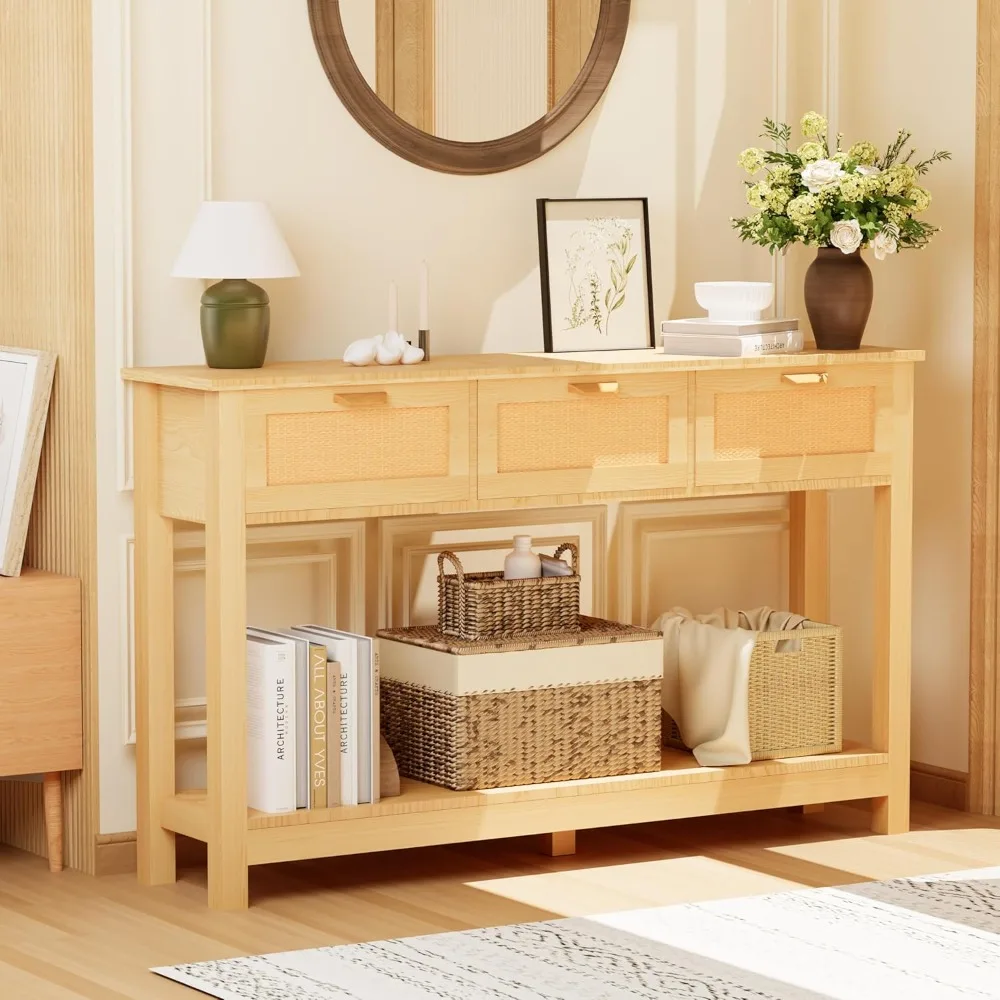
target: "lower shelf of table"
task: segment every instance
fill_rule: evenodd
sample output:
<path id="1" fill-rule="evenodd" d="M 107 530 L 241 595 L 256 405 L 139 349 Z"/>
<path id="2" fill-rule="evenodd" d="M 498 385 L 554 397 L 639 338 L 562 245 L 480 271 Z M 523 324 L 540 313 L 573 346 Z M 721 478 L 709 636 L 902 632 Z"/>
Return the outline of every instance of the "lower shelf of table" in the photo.
<path id="1" fill-rule="evenodd" d="M 374 804 L 271 815 L 247 811 L 247 858 L 250 865 L 533 834 L 876 797 L 887 794 L 889 782 L 888 754 L 850 746 L 839 754 L 772 760 L 725 768 L 698 766 L 689 753 L 664 749 L 661 770 L 650 773 L 463 792 L 455 792 L 403 778 L 400 795 Z M 209 821 L 206 791 L 188 791 L 172 796 L 164 802 L 163 824 L 167 829 L 207 842 Z"/>

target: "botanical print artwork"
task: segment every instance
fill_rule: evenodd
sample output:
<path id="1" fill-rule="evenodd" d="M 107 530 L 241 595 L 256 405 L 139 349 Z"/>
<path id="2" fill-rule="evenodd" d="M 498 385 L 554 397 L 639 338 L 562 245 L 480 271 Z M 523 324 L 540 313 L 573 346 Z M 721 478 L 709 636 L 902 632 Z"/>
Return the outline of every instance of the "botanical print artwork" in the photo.
<path id="1" fill-rule="evenodd" d="M 27 365 L 18 363 L 0 362 L 0 528 L 4 524 L 7 505 L 13 502 L 12 493 L 12 477 L 16 474 L 15 451 L 15 437 L 16 419 L 21 408 L 27 374 Z"/>
<path id="2" fill-rule="evenodd" d="M 633 228 L 622 218 L 589 219 L 586 226 L 574 234 L 573 244 L 565 249 L 566 273 L 569 286 L 569 310 L 564 322 L 564 330 L 575 330 L 591 324 L 598 334 L 609 335 L 613 314 L 626 304 L 629 278 L 639 256 L 632 252 Z"/>
<path id="3" fill-rule="evenodd" d="M 611 199 L 607 200 L 544 200 L 540 202 L 539 226 L 546 350 L 569 352 L 645 348 L 652 347 L 646 229 L 646 205 L 644 199 Z"/>

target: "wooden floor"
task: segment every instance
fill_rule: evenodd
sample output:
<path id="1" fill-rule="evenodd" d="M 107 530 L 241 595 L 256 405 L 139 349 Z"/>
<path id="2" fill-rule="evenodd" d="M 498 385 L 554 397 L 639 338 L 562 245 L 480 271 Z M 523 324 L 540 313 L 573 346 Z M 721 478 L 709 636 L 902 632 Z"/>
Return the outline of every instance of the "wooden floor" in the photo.
<path id="1" fill-rule="evenodd" d="M 192 1000 L 199 995 L 150 975 L 147 967 L 334 944 L 783 890 L 1000 865 L 1000 822 L 915 803 L 912 833 L 893 838 L 868 835 L 862 810 L 840 806 L 808 818 L 792 812 L 753 814 L 582 832 L 576 856 L 554 859 L 537 854 L 535 840 L 525 839 L 262 867 L 251 871 L 251 910 L 237 914 L 210 913 L 205 906 L 204 869 L 186 869 L 177 885 L 149 890 L 140 888 L 132 875 L 96 879 L 70 872 L 50 876 L 44 861 L 0 847 L 0 983 L 4 1000 L 159 1000 Z"/>

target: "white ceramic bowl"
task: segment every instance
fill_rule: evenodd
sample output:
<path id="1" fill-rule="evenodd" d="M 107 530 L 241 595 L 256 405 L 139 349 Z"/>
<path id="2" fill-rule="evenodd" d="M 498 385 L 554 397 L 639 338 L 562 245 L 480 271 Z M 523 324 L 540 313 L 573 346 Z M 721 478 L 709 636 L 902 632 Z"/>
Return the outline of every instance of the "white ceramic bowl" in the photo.
<path id="1" fill-rule="evenodd" d="M 770 306 L 773 300 L 774 292 L 773 284 L 769 282 L 721 281 L 717 282 L 699 282 L 694 285 L 696 301 L 708 311 L 708 320 L 713 321 L 752 321 L 759 320 L 762 312 Z"/>

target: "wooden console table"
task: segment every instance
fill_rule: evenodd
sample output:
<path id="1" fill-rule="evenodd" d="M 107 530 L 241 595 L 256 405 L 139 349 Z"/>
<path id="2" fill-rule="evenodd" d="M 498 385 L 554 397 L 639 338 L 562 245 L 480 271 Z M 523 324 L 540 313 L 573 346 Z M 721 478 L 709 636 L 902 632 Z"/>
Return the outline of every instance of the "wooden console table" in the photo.
<path id="1" fill-rule="evenodd" d="M 890 834 L 908 829 L 913 365 L 923 353 L 870 348 L 848 353 L 808 353 L 749 359 L 668 358 L 603 364 L 541 356 L 486 355 L 439 358 L 420 366 L 355 369 L 336 362 L 275 364 L 253 372 L 176 368 L 126 370 L 123 377 L 135 383 L 138 840 L 139 878 L 148 885 L 175 880 L 175 832 L 208 844 L 208 901 L 212 908 L 244 908 L 248 902 L 248 865 L 536 833 L 553 834 L 553 850 L 570 850 L 573 829 L 856 799 L 874 799 L 873 830 Z M 375 804 L 267 816 L 247 810 L 245 745 L 245 537 L 247 524 L 537 507 L 751 493 L 791 493 L 791 595 L 794 608 L 818 618 L 826 615 L 826 490 L 874 486 L 876 563 L 873 722 L 870 744 L 840 754 L 701 769 L 688 754 L 665 750 L 661 772 L 461 794 L 404 779 L 400 796 Z M 173 521 L 202 522 L 206 533 L 207 792 L 176 792 L 174 766 Z"/>

